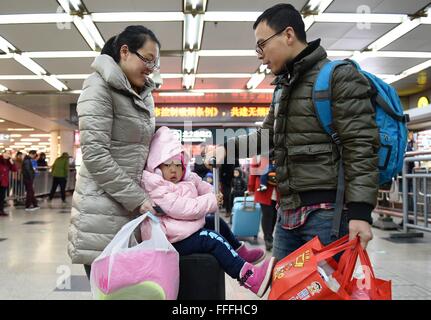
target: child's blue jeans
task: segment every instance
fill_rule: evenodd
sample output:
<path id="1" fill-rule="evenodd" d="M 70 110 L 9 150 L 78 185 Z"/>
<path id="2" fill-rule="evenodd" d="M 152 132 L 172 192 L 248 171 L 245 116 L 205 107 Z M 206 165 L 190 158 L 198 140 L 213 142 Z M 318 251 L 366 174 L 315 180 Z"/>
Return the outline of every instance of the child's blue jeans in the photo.
<path id="1" fill-rule="evenodd" d="M 239 278 L 239 273 L 245 262 L 237 253 L 235 250 L 239 248 L 241 244 L 235 237 L 228 226 L 223 219 L 220 219 L 220 234 L 214 231 L 214 215 L 210 215 L 206 217 L 206 223 L 204 227 L 185 239 L 175 243 L 173 245 L 180 255 L 187 255 L 195 253 L 205 253 L 212 254 L 218 261 L 223 270 L 230 276 L 235 279 Z"/>

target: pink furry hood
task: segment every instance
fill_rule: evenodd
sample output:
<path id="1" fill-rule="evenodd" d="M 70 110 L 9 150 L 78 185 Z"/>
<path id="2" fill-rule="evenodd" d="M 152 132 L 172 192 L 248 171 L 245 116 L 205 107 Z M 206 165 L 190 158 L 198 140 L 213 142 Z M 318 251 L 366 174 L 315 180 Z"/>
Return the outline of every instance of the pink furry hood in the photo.
<path id="1" fill-rule="evenodd" d="M 153 173 L 156 172 L 157 167 L 166 161 L 173 157 L 183 153 L 184 157 L 184 164 L 187 168 L 190 158 L 188 154 L 183 146 L 174 133 L 168 127 L 162 126 L 164 127 L 159 128 L 153 136 L 150 147 L 149 154 L 147 161 L 146 170 Z"/>

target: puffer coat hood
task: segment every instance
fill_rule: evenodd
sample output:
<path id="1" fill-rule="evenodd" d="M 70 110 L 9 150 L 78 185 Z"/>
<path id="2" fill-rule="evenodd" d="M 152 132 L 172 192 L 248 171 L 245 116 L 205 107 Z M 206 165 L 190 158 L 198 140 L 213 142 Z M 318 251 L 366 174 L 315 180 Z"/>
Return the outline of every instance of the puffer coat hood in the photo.
<path id="1" fill-rule="evenodd" d="M 183 161 L 185 166 L 188 167 L 188 165 L 190 158 L 183 145 L 179 141 L 174 133 L 167 127 L 163 126 L 157 130 L 152 139 L 150 147 L 150 152 L 148 157 L 147 162 L 146 170 L 153 173 L 156 169 L 160 165 L 170 159 L 180 154 L 183 154 Z"/>

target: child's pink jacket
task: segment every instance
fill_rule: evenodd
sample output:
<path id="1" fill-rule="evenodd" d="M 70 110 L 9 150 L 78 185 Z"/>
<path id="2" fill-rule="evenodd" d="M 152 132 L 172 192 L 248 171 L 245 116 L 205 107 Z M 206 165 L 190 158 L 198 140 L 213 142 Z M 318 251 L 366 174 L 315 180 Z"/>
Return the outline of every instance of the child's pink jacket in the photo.
<path id="1" fill-rule="evenodd" d="M 142 176 L 141 185 L 149 195 L 152 201 L 162 209 L 166 214 L 160 218 L 161 223 L 168 239 L 172 243 L 180 241 L 188 237 L 200 229 L 205 225 L 205 218 L 206 214 L 217 211 L 217 201 L 211 185 L 203 181 L 197 174 L 187 172 L 183 180 L 176 184 L 163 179 L 161 172 L 157 167 L 161 164 L 179 153 L 184 152 L 185 164 L 187 165 L 189 158 L 182 145 L 170 130 L 166 127 L 161 127 L 154 135 L 151 144 L 146 168 Z"/>

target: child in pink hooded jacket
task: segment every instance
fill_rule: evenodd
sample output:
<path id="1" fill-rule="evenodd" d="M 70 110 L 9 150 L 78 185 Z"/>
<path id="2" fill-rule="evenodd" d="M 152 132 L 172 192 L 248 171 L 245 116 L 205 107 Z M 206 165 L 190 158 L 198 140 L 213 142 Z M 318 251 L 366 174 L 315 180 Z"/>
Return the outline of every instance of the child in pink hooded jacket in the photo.
<path id="1" fill-rule="evenodd" d="M 182 145 L 168 127 L 162 127 L 154 134 L 151 144 L 146 168 L 143 173 L 141 184 L 152 200 L 164 213 L 159 217 L 161 225 L 165 232 L 168 239 L 174 246 L 180 255 L 188 255 L 194 253 L 208 253 L 214 255 L 221 266 L 231 277 L 239 280 L 241 284 L 262 298 L 269 285 L 274 264 L 274 258 L 267 260 L 259 266 L 253 265 L 264 259 L 265 253 L 262 249 L 250 249 L 237 240 L 224 220 L 220 219 L 220 233 L 214 232 L 214 217 L 208 214 L 217 211 L 217 199 L 210 184 L 202 180 L 196 173 L 190 172 L 187 167 L 189 159 Z M 145 230 L 141 230 L 145 239 Z"/>

